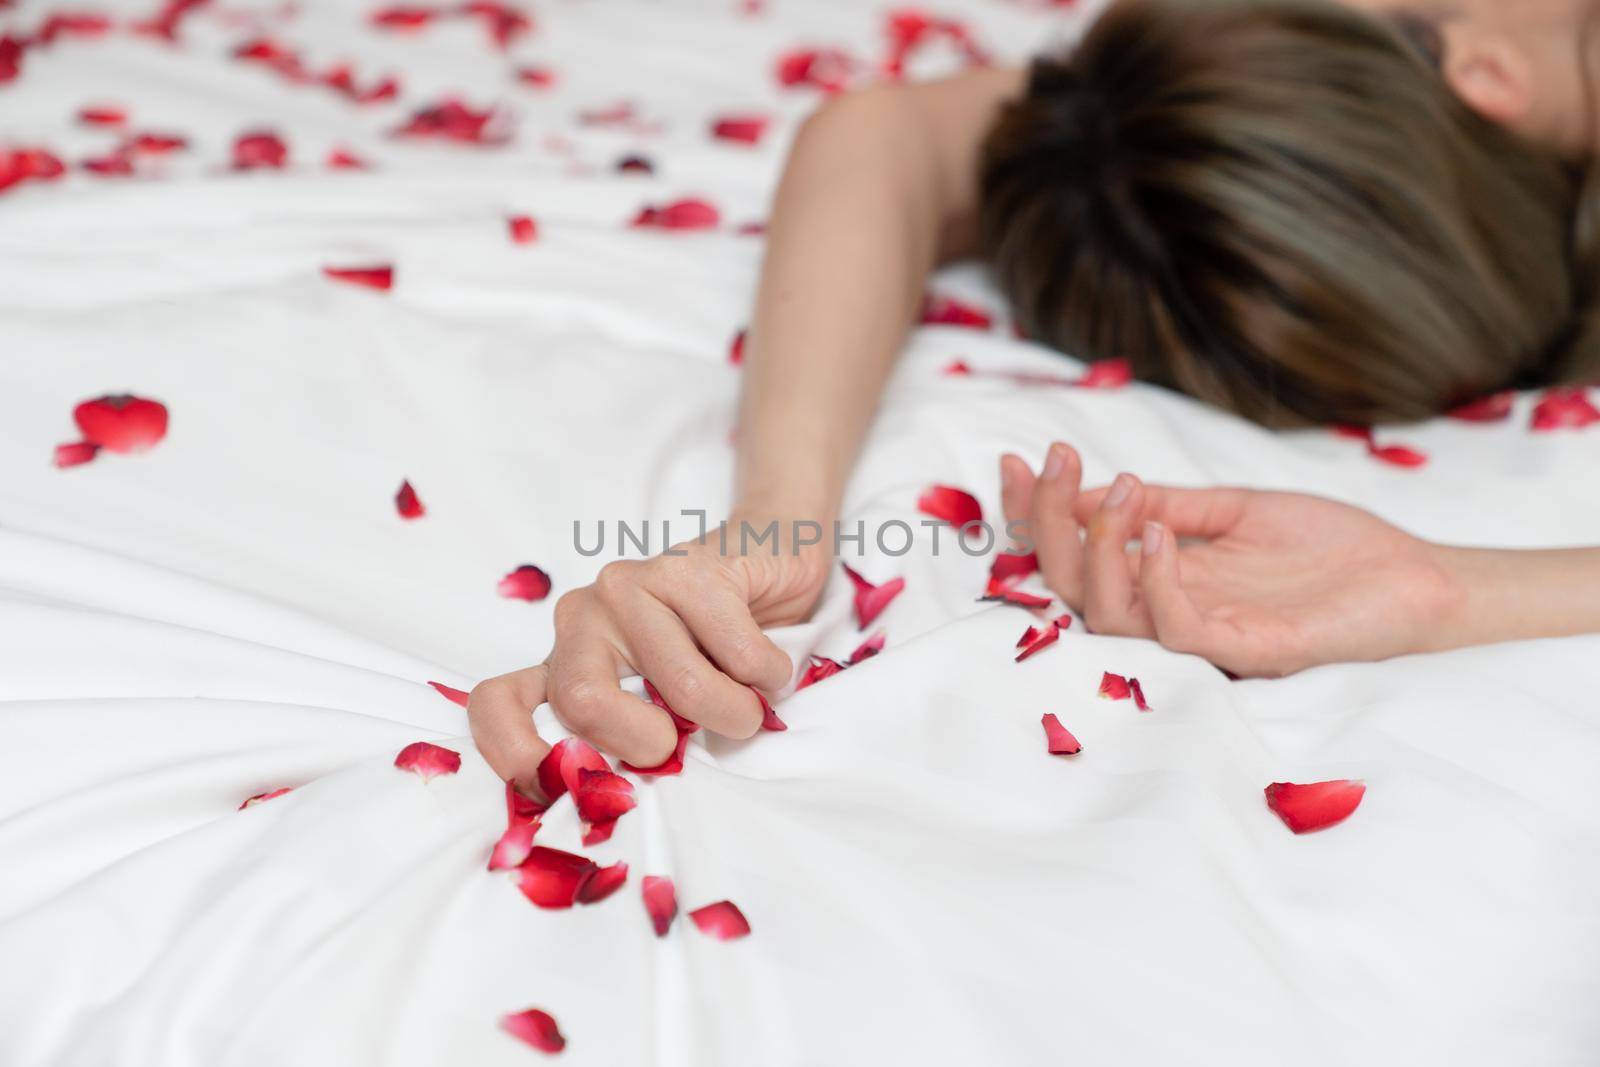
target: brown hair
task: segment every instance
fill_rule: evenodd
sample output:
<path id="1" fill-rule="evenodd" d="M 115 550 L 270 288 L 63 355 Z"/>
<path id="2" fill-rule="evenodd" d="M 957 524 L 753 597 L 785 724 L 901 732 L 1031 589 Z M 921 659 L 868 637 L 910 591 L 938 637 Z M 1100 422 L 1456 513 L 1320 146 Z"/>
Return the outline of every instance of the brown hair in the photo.
<path id="1" fill-rule="evenodd" d="M 1110 9 L 1071 53 L 1035 61 L 1025 95 L 1006 106 L 987 140 L 982 160 L 982 237 L 997 277 L 1028 334 L 1082 358 L 1127 357 L 1138 376 L 1197 396 L 1269 425 L 1410 421 L 1497 389 L 1593 373 L 1600 364 L 1600 315 L 1591 310 L 1600 284 L 1600 188 L 1580 214 L 1580 181 L 1562 161 L 1481 118 L 1450 92 L 1424 49 L 1397 26 L 1321 0 L 1125 0 Z"/>

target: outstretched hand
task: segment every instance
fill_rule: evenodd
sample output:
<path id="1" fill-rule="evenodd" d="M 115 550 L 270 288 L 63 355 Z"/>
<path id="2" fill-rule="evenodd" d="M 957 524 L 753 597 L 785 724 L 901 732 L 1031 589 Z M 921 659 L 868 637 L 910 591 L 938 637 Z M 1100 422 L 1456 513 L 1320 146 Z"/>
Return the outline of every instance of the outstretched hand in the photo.
<path id="1" fill-rule="evenodd" d="M 1463 603 L 1465 594 L 1441 557 L 1441 549 L 1355 507 L 1308 495 L 1227 488 L 1193 490 L 1145 485 L 1128 473 L 1107 487 L 1081 492 L 1081 461 L 1073 448 L 1053 444 L 1039 476 L 1014 454 L 1001 458 L 1006 519 L 1027 522 L 1044 580 L 1096 633 L 1154 638 L 1171 650 L 1198 655 L 1239 676 L 1281 676 L 1323 663 L 1376 660 L 1431 648 L 1437 623 Z"/>

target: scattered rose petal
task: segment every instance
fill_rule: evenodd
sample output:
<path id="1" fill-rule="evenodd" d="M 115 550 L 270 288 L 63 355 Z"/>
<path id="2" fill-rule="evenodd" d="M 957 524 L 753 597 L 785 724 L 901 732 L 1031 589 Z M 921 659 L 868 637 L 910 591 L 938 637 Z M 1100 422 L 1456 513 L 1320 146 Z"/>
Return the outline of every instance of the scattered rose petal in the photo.
<path id="1" fill-rule="evenodd" d="M 1131 364 L 1127 359 L 1114 358 L 1101 360 L 1091 363 L 1083 376 L 1076 380 L 1075 385 L 1082 388 L 1109 389 L 1120 388 L 1130 384 L 1133 379 Z"/>
<path id="2" fill-rule="evenodd" d="M 760 691 L 751 686 L 751 690 L 756 696 L 760 704 L 763 714 L 761 728 L 766 731 L 778 732 L 787 731 L 787 726 L 777 714 L 768 700 Z"/>
<path id="3" fill-rule="evenodd" d="M 719 940 L 727 941 L 744 937 L 751 932 L 748 921 L 737 906 L 730 901 L 724 900 L 704 906 L 689 912 L 689 917 L 702 932 Z"/>
<path id="4" fill-rule="evenodd" d="M 436 681 L 430 681 L 426 683 L 447 699 L 463 708 L 468 707 L 469 693 L 452 687 Z"/>
<path id="5" fill-rule="evenodd" d="M 1334 825 L 1349 817 L 1361 803 L 1366 788 L 1363 782 L 1351 780 L 1331 780 L 1311 784 L 1271 783 L 1264 791 L 1267 805 L 1296 835 L 1321 830 Z"/>
<path id="6" fill-rule="evenodd" d="M 994 595 L 1002 589 L 1007 588 L 1037 572 L 1038 568 L 1037 554 L 1033 553 L 1002 552 L 995 557 L 990 570 L 989 595 Z"/>
<path id="7" fill-rule="evenodd" d="M 535 602 L 541 601 L 547 597 L 551 590 L 551 582 L 547 574 L 539 567 L 529 564 L 522 564 L 501 579 L 497 587 L 499 595 L 506 598 Z"/>
<path id="8" fill-rule="evenodd" d="M 1419 451 L 1403 446 L 1379 446 L 1376 442 L 1372 429 L 1368 427 L 1347 425 L 1339 425 L 1332 428 L 1336 435 L 1362 441 L 1372 457 L 1390 465 L 1408 468 L 1415 468 L 1425 465 L 1428 461 L 1428 457 Z"/>
<path id="9" fill-rule="evenodd" d="M 684 765 L 684 759 L 689 737 L 693 731 L 684 731 L 680 730 L 673 753 L 655 767 L 638 767 L 626 762 L 620 764 L 624 769 L 642 776 L 669 776 L 681 773 Z"/>
<path id="10" fill-rule="evenodd" d="M 729 349 L 728 362 L 734 366 L 741 366 L 744 360 L 747 331 L 742 329 L 735 334 Z"/>
<path id="11" fill-rule="evenodd" d="M 753 145 L 760 141 L 770 123 L 770 119 L 763 116 L 744 115 L 742 116 L 724 116 L 713 121 L 711 131 L 713 137 L 720 140 Z"/>
<path id="12" fill-rule="evenodd" d="M 402 519 L 411 520 L 423 517 L 426 513 L 425 509 L 408 480 L 403 480 L 402 484 L 396 494 L 395 503 L 397 512 Z"/>
<path id="13" fill-rule="evenodd" d="M 657 936 L 661 937 L 666 935 L 678 911 L 674 882 L 668 877 L 646 875 L 642 880 L 641 890 L 644 906 Z"/>
<path id="14" fill-rule="evenodd" d="M 394 761 L 394 767 L 416 774 L 426 782 L 435 777 L 457 773 L 461 764 L 461 757 L 458 752 L 427 742 L 415 742 L 401 749 Z"/>
<path id="15" fill-rule="evenodd" d="M 1461 421 L 1485 423 L 1505 421 L 1512 416 L 1516 393 L 1512 391 L 1505 391 L 1489 395 L 1451 409 L 1446 413 L 1448 417 Z"/>
<path id="16" fill-rule="evenodd" d="M 521 84 L 535 88 L 543 89 L 553 86 L 557 80 L 555 72 L 547 68 L 531 66 L 523 66 L 516 69 L 516 78 Z"/>
<path id="17" fill-rule="evenodd" d="M 615 166 L 615 170 L 620 173 L 636 173 L 650 175 L 654 173 L 655 168 L 653 163 L 648 158 L 635 154 L 630 154 L 619 159 Z"/>
<path id="18" fill-rule="evenodd" d="M 613 834 L 618 819 L 611 819 L 585 824 L 581 840 L 584 847 L 591 847 L 609 840 Z"/>
<path id="19" fill-rule="evenodd" d="M 565 791 L 576 792 L 584 772 L 596 772 L 611 773 L 611 768 L 605 757 L 584 740 L 574 737 L 559 743 L 556 747 L 560 749 L 558 760 L 559 772 Z"/>
<path id="20" fill-rule="evenodd" d="M 1115 701 L 1129 699 L 1131 695 L 1131 687 L 1128 680 L 1122 676 L 1104 671 L 1097 695 L 1102 698 Z"/>
<path id="21" fill-rule="evenodd" d="M 510 238 L 513 243 L 521 245 L 533 244 L 537 239 L 538 231 L 536 220 L 523 214 L 508 218 L 508 226 Z"/>
<path id="22" fill-rule="evenodd" d="M 492 850 L 488 866 L 489 871 L 496 871 L 516 868 L 526 859 L 533 846 L 533 842 L 541 827 L 541 819 L 537 816 L 529 820 L 511 821 Z"/>
<path id="23" fill-rule="evenodd" d="M 277 169 L 285 167 L 288 160 L 288 147 L 275 132 L 262 130 L 247 132 L 239 136 L 234 143 L 232 155 L 232 166 L 234 170 L 244 171 L 258 169 Z"/>
<path id="24" fill-rule="evenodd" d="M 1047 608 L 1054 602 L 1052 597 L 1029 593 L 1005 586 L 997 591 L 989 592 L 981 599 L 987 601 L 996 601 L 1032 610 Z"/>
<path id="25" fill-rule="evenodd" d="M 886 643 L 886 633 L 880 630 L 861 643 L 850 655 L 846 662 L 845 666 L 854 666 L 881 653 Z"/>
<path id="26" fill-rule="evenodd" d="M 1072 733 L 1063 726 L 1055 714 L 1049 712 L 1041 717 L 1047 741 L 1047 750 L 1050 754 L 1061 755 L 1074 755 L 1082 751 L 1082 746 Z"/>
<path id="27" fill-rule="evenodd" d="M 1042 628 L 1028 627 L 1016 646 L 1019 650 L 1014 662 L 1020 663 L 1053 644 L 1060 638 L 1060 627 L 1053 622 Z"/>
<path id="28" fill-rule="evenodd" d="M 95 458 L 99 450 L 99 446 L 87 441 L 64 443 L 55 447 L 53 458 L 54 467 L 64 469 L 88 463 Z"/>
<path id="29" fill-rule="evenodd" d="M 843 665 L 827 657 L 810 656 L 808 665 L 802 675 L 796 689 L 798 691 L 832 676 L 845 669 Z"/>
<path id="30" fill-rule="evenodd" d="M 635 228 L 649 228 L 669 230 L 695 230 L 712 228 L 720 224 L 720 215 L 715 206 L 703 200 L 690 198 L 671 202 L 660 207 L 648 206 L 641 209 L 630 224 Z"/>
<path id="31" fill-rule="evenodd" d="M 1055 618 L 1052 622 L 1059 630 L 1064 632 L 1070 628 L 1073 622 L 1073 617 L 1069 611 Z"/>
<path id="32" fill-rule="evenodd" d="M 926 489 L 918 499 L 917 505 L 920 512 L 933 518 L 942 520 L 964 533 L 969 526 L 981 524 L 983 517 L 981 505 L 973 495 L 963 490 L 949 486 L 935 485 Z"/>
<path id="33" fill-rule="evenodd" d="M 416 30 L 424 27 L 441 13 L 435 9 L 413 6 L 398 5 L 381 9 L 372 13 L 368 19 L 374 26 L 391 30 Z"/>
<path id="34" fill-rule="evenodd" d="M 681 734 L 691 734 L 699 730 L 699 725 L 681 716 L 669 705 L 656 687 L 647 679 L 642 679 L 647 699 L 654 705 L 667 713 L 671 718 L 677 731 Z"/>
<path id="35" fill-rule="evenodd" d="M 846 52 L 833 48 L 816 48 L 790 51 L 779 56 L 775 74 L 781 86 L 788 88 L 815 88 L 830 93 L 840 92 L 848 86 L 856 66 L 854 59 Z"/>
<path id="36" fill-rule="evenodd" d="M 362 267 L 323 267 L 323 274 L 330 279 L 357 286 L 369 288 L 380 291 L 387 291 L 392 288 L 394 271 L 391 265 L 377 265 Z"/>
<path id="37" fill-rule="evenodd" d="M 965 377 L 974 375 L 973 369 L 965 360 L 955 359 L 942 370 L 943 375 Z"/>
<path id="38" fill-rule="evenodd" d="M 541 761 L 537 768 L 537 777 L 541 792 L 552 803 L 568 791 L 561 769 L 562 761 L 571 739 L 558 741 Z"/>
<path id="39" fill-rule="evenodd" d="M 356 170 L 369 169 L 369 164 L 361 157 L 349 150 L 341 147 L 336 147 L 330 151 L 326 161 L 326 166 L 332 169 Z"/>
<path id="40" fill-rule="evenodd" d="M 1586 389 L 1580 387 L 1551 389 L 1542 394 L 1533 411 L 1531 418 L 1531 429 L 1538 432 L 1547 432 L 1565 429 L 1581 429 L 1600 421 L 1600 411 L 1589 401 Z"/>
<path id="41" fill-rule="evenodd" d="M 929 293 L 925 298 L 921 318 L 923 325 L 942 325 L 987 330 L 993 326 L 993 317 L 985 310 L 952 297 Z"/>
<path id="42" fill-rule="evenodd" d="M 854 607 L 859 629 L 866 629 L 905 587 L 904 579 L 898 577 L 880 585 L 874 585 L 847 565 L 842 564 L 843 569 L 855 588 Z"/>
<path id="43" fill-rule="evenodd" d="M 502 116 L 492 108 L 477 110 L 454 98 L 447 98 L 440 103 L 422 108 L 415 112 L 407 122 L 392 133 L 395 137 L 441 140 L 481 146 L 502 144 L 509 140 L 510 132 Z"/>
<path id="44" fill-rule="evenodd" d="M 87 106 L 80 109 L 77 115 L 78 122 L 84 125 L 101 127 L 106 126 L 118 126 L 124 124 L 127 120 L 127 113 L 123 108 L 112 106 Z"/>
<path id="45" fill-rule="evenodd" d="M 162 441 L 166 435 L 169 419 L 167 408 L 160 402 L 128 394 L 105 396 L 82 402 L 74 408 L 73 418 L 86 443 L 119 454 L 132 454 L 146 451 Z"/>
<path id="46" fill-rule="evenodd" d="M 521 1012 L 506 1015 L 501 1018 L 500 1025 L 503 1030 L 534 1048 L 547 1053 L 559 1053 L 564 1049 L 566 1042 L 554 1018 L 542 1010 L 530 1008 Z"/>
<path id="47" fill-rule="evenodd" d="M 625 862 L 619 862 L 610 866 L 600 868 L 584 885 L 579 891 L 577 899 L 580 904 L 593 904 L 604 900 L 622 887 L 626 880 L 629 868 Z"/>
<path id="48" fill-rule="evenodd" d="M 237 810 L 243 810 L 256 805 L 290 793 L 294 787 L 283 787 L 249 797 L 242 803 Z"/>
<path id="49" fill-rule="evenodd" d="M 186 137 L 173 134 L 145 132 L 133 136 L 125 142 L 124 148 L 127 152 L 149 156 L 159 156 L 186 149 L 189 145 Z"/>
<path id="50" fill-rule="evenodd" d="M 1141 685 L 1138 679 L 1134 677 L 1128 677 L 1128 686 L 1138 711 L 1147 712 L 1152 710 L 1147 702 Z"/>
<path id="51" fill-rule="evenodd" d="M 628 780 L 609 770 L 596 770 L 585 767 L 578 770 L 577 787 L 570 790 L 580 816 L 584 821 L 592 824 L 615 820 L 635 807 L 634 787 Z"/>
<path id="52" fill-rule="evenodd" d="M 569 908 L 575 903 L 585 884 L 599 869 L 597 864 L 585 857 L 549 847 L 534 845 L 517 869 L 518 886 L 524 896 L 537 906 L 550 909 Z"/>

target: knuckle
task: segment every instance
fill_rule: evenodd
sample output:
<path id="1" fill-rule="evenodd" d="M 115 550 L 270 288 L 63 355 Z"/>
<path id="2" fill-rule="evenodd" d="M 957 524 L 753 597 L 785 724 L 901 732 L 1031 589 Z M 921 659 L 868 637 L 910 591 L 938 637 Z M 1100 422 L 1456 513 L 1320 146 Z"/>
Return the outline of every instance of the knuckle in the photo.
<path id="1" fill-rule="evenodd" d="M 614 561 L 601 568 L 596 577 L 594 587 L 603 597 L 612 598 L 634 582 L 633 566 L 630 561 Z"/>
<path id="2" fill-rule="evenodd" d="M 553 613 L 554 623 L 557 633 L 571 629 L 574 624 L 583 617 L 590 602 L 590 597 L 586 590 L 581 588 L 564 594 L 557 600 Z"/>
<path id="3" fill-rule="evenodd" d="M 588 679 L 563 682 L 553 688 L 552 701 L 561 712 L 569 725 L 576 729 L 593 724 L 600 718 L 604 705 L 604 696 L 599 685 Z"/>

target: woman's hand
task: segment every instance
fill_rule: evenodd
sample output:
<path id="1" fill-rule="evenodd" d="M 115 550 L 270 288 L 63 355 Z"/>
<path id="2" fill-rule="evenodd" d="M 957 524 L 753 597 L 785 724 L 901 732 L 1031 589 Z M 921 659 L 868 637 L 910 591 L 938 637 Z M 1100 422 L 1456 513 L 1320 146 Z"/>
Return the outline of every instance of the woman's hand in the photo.
<path id="1" fill-rule="evenodd" d="M 1126 473 L 1108 487 L 1080 494 L 1081 462 L 1073 449 L 1053 444 L 1039 478 L 1016 456 L 1002 457 L 1006 518 L 1027 521 L 1046 584 L 1084 619 L 1095 633 L 1155 638 L 1174 651 L 1196 654 L 1239 676 L 1279 676 L 1329 662 L 1367 661 L 1474 642 L 1452 628 L 1470 599 L 1459 564 L 1471 553 L 1424 542 L 1357 508 L 1306 495 L 1233 489 L 1184 490 L 1145 485 Z"/>
<path id="2" fill-rule="evenodd" d="M 752 686 L 770 691 L 784 687 L 793 673 L 791 658 L 762 633 L 762 627 L 798 622 L 810 613 L 825 583 L 830 563 L 822 545 L 795 548 L 782 538 L 774 555 L 770 541 L 739 555 L 741 520 L 759 534 L 773 519 L 736 516 L 728 520 L 726 556 L 715 528 L 703 540 L 678 545 L 668 554 L 641 561 L 617 561 L 604 566 L 594 584 L 566 593 L 555 605 L 555 644 L 544 663 L 481 682 L 471 693 L 468 710 L 474 740 L 495 772 L 531 796 L 539 796 L 536 768 L 550 748 L 534 731 L 530 713 L 547 699 L 561 722 L 576 734 L 629 763 L 649 768 L 665 760 L 675 748 L 676 729 L 666 712 L 620 689 L 619 679 L 636 674 L 647 677 L 677 713 L 724 737 L 749 738 L 761 727 L 763 712 Z M 789 520 L 778 520 L 785 536 L 793 530 Z"/>

